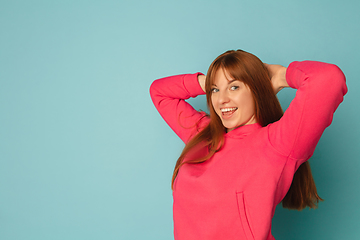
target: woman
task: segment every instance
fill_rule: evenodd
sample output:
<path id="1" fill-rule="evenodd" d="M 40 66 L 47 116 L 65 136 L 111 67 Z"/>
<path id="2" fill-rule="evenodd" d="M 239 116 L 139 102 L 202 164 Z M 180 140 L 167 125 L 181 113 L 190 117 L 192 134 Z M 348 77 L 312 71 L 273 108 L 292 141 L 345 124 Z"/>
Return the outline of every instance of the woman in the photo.
<path id="1" fill-rule="evenodd" d="M 165 120 L 186 145 L 176 164 L 172 181 L 174 202 L 173 209 L 175 240 L 262 239 L 274 239 L 271 233 L 271 221 L 277 204 L 282 201 L 284 207 L 301 210 L 306 207 L 314 208 L 319 200 L 307 160 L 310 158 L 325 128 L 330 125 L 334 111 L 342 101 L 347 90 L 344 75 L 337 66 L 325 63 L 308 61 L 291 63 L 288 68 L 278 65 L 268 65 L 261 62 L 256 56 L 241 50 L 225 52 L 213 61 L 205 78 L 201 73 L 174 76 L 156 80 L 150 88 L 151 97 L 157 109 Z M 284 87 L 297 88 L 297 94 L 284 114 L 275 94 Z M 184 99 L 192 98 L 205 93 L 210 115 L 194 110 Z"/>

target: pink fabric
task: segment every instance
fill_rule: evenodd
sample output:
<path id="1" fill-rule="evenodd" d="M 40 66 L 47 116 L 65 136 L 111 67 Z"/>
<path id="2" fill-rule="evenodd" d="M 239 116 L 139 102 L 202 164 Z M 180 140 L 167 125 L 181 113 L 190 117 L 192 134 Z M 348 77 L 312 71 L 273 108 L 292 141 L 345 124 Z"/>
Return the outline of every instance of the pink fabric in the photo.
<path id="1" fill-rule="evenodd" d="M 274 239 L 271 233 L 271 221 L 277 204 L 279 204 L 289 189 L 294 174 L 299 165 L 310 158 L 325 128 L 330 125 L 335 110 L 342 101 L 347 89 L 342 71 L 335 65 L 319 62 L 306 61 L 291 63 L 287 69 L 286 76 L 289 85 L 297 90 L 296 96 L 280 120 L 263 128 L 259 124 L 245 125 L 225 134 L 225 145 L 209 160 L 200 164 L 186 164 L 181 167 L 175 182 L 173 194 L 174 203 L 173 207 L 174 227 L 175 240 L 193 240 Z M 156 108 L 168 124 L 181 139 L 186 143 L 201 129 L 210 122 L 204 114 L 193 109 L 185 100 L 191 97 L 195 97 L 204 93 L 198 83 L 197 74 L 180 75 L 155 80 L 150 89 L 151 96 Z"/>

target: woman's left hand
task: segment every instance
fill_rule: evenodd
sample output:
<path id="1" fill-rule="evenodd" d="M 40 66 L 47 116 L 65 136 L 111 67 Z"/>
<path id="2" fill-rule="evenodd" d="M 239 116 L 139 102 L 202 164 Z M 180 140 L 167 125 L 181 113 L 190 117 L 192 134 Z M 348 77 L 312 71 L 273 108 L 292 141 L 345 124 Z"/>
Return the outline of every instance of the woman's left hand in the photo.
<path id="1" fill-rule="evenodd" d="M 270 74 L 271 83 L 274 91 L 276 95 L 282 88 L 289 87 L 289 86 L 286 80 L 286 70 L 287 68 L 281 65 L 272 64 L 268 64 L 264 63 L 264 64 L 267 68 Z"/>

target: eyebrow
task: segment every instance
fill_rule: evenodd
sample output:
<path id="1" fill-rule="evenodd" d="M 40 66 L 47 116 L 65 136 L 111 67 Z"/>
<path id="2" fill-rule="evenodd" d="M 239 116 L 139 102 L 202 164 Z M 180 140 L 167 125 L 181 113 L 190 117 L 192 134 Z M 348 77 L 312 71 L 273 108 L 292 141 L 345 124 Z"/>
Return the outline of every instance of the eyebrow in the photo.
<path id="1" fill-rule="evenodd" d="M 237 79 L 232 79 L 234 80 L 228 80 L 229 84 L 228 82 L 228 85 L 236 81 L 240 81 L 241 83 L 241 81 Z M 212 86 L 216 86 L 216 87 L 218 86 L 214 83 L 213 82 Z"/>
<path id="2" fill-rule="evenodd" d="M 236 81 L 240 81 L 241 80 L 234 79 L 232 80 L 228 80 L 228 84 L 230 84 Z M 216 86 L 216 84 L 214 82 L 212 85 Z"/>
<path id="3" fill-rule="evenodd" d="M 241 80 L 234 79 L 233 80 L 229 80 L 229 84 L 230 84 L 235 81 L 239 81 Z"/>

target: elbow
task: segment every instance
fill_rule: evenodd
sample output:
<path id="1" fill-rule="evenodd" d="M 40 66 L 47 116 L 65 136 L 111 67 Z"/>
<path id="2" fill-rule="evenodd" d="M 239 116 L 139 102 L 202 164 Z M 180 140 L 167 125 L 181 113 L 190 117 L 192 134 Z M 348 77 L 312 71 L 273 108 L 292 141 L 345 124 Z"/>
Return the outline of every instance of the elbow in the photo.
<path id="1" fill-rule="evenodd" d="M 321 62 L 317 63 L 322 65 L 322 67 L 318 66 L 317 77 L 321 79 L 323 79 L 322 84 L 324 84 L 324 90 L 329 93 L 327 94 L 339 95 L 344 96 L 347 92 L 346 79 L 344 74 L 340 68 L 337 65 L 325 63 L 319 63 Z"/>
<path id="2" fill-rule="evenodd" d="M 331 79 L 331 85 L 333 85 L 334 90 L 343 96 L 347 93 L 348 90 L 346 84 L 346 78 L 342 70 L 336 65 L 332 64 L 328 64 L 328 69 L 326 72 L 328 73 L 326 73 L 329 79 Z"/>
<path id="3" fill-rule="evenodd" d="M 155 80 L 155 82 L 154 80 L 150 86 L 149 90 L 150 96 L 152 101 L 156 108 L 159 104 L 160 100 L 158 96 L 160 95 L 159 92 L 159 80 Z"/>
<path id="4" fill-rule="evenodd" d="M 150 86 L 149 91 L 151 98 L 156 97 L 154 96 L 158 95 L 159 85 L 159 80 L 155 80 L 155 82 L 154 80 Z"/>

